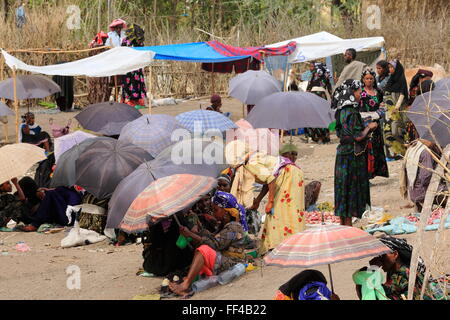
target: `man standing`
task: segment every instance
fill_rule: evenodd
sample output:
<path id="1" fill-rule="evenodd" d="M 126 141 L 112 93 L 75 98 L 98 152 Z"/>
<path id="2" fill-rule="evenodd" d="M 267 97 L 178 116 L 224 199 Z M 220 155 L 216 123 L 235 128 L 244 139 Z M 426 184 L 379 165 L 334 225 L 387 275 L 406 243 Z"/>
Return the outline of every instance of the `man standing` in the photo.
<path id="1" fill-rule="evenodd" d="M 221 108 L 222 105 L 221 98 L 219 95 L 215 94 L 213 95 L 212 95 L 210 100 L 211 104 L 211 106 L 207 107 L 206 111 L 207 110 L 214 111 L 221 113 L 222 113 Z"/>
<path id="2" fill-rule="evenodd" d="M 127 26 L 125 21 L 121 19 L 116 19 L 109 25 L 110 31 L 109 33 L 108 31 L 108 38 L 106 41 L 105 46 L 118 47 L 122 46 L 122 42 L 125 37 L 125 30 Z"/>
<path id="3" fill-rule="evenodd" d="M 368 66 L 364 63 L 356 60 L 356 49 L 350 48 L 346 50 L 344 55 L 344 59 L 347 64 L 344 68 L 340 76 L 339 77 L 335 87 L 339 86 L 346 80 L 350 79 L 357 80 L 361 80 L 361 75 L 364 70 Z"/>

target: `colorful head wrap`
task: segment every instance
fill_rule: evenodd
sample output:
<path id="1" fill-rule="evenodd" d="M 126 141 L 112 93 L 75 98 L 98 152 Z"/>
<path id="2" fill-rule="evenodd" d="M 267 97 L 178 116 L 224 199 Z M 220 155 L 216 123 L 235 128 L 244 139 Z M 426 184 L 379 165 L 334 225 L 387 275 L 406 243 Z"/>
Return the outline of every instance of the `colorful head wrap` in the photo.
<path id="1" fill-rule="evenodd" d="M 242 205 L 238 203 L 236 198 L 232 194 L 220 191 L 217 191 L 213 197 L 212 202 L 218 206 L 225 209 L 229 213 L 234 217 L 236 221 L 240 221 L 240 222 L 243 227 L 244 231 L 248 231 L 248 227 L 246 219 L 246 213 L 245 209 Z"/>
<path id="2" fill-rule="evenodd" d="M 122 28 L 127 28 L 126 22 L 123 20 L 119 18 L 120 19 L 114 19 L 112 22 L 109 26 L 110 30 L 113 31 L 115 27 L 122 25 Z"/>
<path id="3" fill-rule="evenodd" d="M 301 289 L 299 293 L 298 300 L 330 300 L 331 298 L 332 293 L 328 288 L 325 283 L 321 282 L 314 281 L 307 284 Z"/>
<path id="4" fill-rule="evenodd" d="M 355 91 L 361 88 L 361 82 L 358 80 L 348 79 L 338 87 L 336 89 L 333 95 L 331 106 L 332 109 L 341 109 L 346 106 L 358 107 L 358 103 L 354 95 L 354 91 Z"/>
<path id="5" fill-rule="evenodd" d="M 330 76 L 330 72 L 329 69 L 327 69 L 326 65 L 320 62 L 316 62 L 315 64 L 314 62 L 315 71 L 320 78 L 324 77 L 327 78 Z"/>
<path id="6" fill-rule="evenodd" d="M 223 180 L 227 182 L 229 184 L 231 184 L 231 179 L 228 174 L 222 174 L 216 179 L 221 180 Z"/>
<path id="7" fill-rule="evenodd" d="M 145 37 L 145 33 L 144 31 L 139 25 L 135 24 L 131 24 L 127 29 L 125 32 L 126 37 L 127 38 L 123 40 L 127 47 L 128 46 L 135 47 L 139 47 L 144 46 Z"/>
<path id="8" fill-rule="evenodd" d="M 393 251 L 397 251 L 402 262 L 408 267 L 410 267 L 411 260 L 412 256 L 413 247 L 407 243 L 406 239 L 401 239 L 388 236 L 378 239 L 382 242 Z M 418 272 L 424 273 L 426 268 L 422 259 L 419 256 Z"/>

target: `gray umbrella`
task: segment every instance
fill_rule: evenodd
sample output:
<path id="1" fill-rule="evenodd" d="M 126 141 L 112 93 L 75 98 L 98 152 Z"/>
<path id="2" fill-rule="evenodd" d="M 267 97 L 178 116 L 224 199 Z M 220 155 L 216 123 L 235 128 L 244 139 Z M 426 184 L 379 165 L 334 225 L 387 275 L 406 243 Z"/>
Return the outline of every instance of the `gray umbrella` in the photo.
<path id="1" fill-rule="evenodd" d="M 416 97 L 411 107 L 407 112 L 407 116 L 414 124 L 421 138 L 432 141 L 435 141 L 433 134 L 441 146 L 445 146 L 450 143 L 450 98 L 447 90 L 435 90 L 423 94 Z"/>
<path id="2" fill-rule="evenodd" d="M 205 164 L 191 165 L 176 165 L 172 163 L 165 163 L 154 160 L 140 165 L 136 170 L 120 182 L 112 196 L 109 205 L 106 228 L 118 228 L 120 223 L 125 215 L 128 209 L 137 196 L 155 180 L 164 177 L 176 174 L 191 174 L 204 176 L 217 177 L 223 169 L 220 165 L 209 165 Z"/>
<path id="3" fill-rule="evenodd" d="M 328 128 L 329 124 L 333 121 L 332 113 L 330 107 L 330 102 L 311 93 L 305 92 L 283 92 L 276 93 L 266 97 L 259 101 L 249 114 L 246 119 L 255 128 L 265 128 L 287 130 L 306 127 L 319 128 Z"/>
<path id="4" fill-rule="evenodd" d="M 8 116 L 15 115 L 15 114 L 5 103 L 1 102 L 0 103 L 0 116 Z"/>
<path id="5" fill-rule="evenodd" d="M 53 188 L 61 186 L 69 187 L 75 185 L 76 179 L 76 175 L 75 162 L 79 157 L 89 146 L 95 142 L 100 141 L 111 141 L 115 139 L 107 137 L 96 137 L 94 138 L 90 138 L 85 140 L 80 143 L 75 145 L 71 148 L 60 155 L 56 164 L 56 167 L 51 180 L 51 187 Z"/>
<path id="6" fill-rule="evenodd" d="M 92 104 L 75 116 L 75 117 L 83 128 L 109 136 L 114 135 L 119 135 L 123 127 L 128 123 L 142 116 L 140 112 L 133 107 L 123 103 L 109 102 L 102 102 L 104 103 Z"/>
<path id="7" fill-rule="evenodd" d="M 277 92 L 281 92 L 282 87 L 282 83 L 265 71 L 256 71 L 250 70 L 233 78 L 229 82 L 229 95 L 237 99 L 246 104 L 255 105 L 263 98 L 269 95 Z"/>
<path id="8" fill-rule="evenodd" d="M 76 184 L 82 187 L 99 199 L 103 199 L 111 197 L 118 184 L 127 176 L 133 172 L 139 165 L 146 161 L 152 160 L 154 158 L 144 150 L 136 146 L 113 139 L 113 140 L 104 140 L 95 142 L 86 149 L 75 162 L 76 174 Z"/>
<path id="9" fill-rule="evenodd" d="M 48 96 L 61 91 L 60 87 L 54 82 L 50 79 L 44 76 L 38 75 L 18 75 L 16 78 L 17 98 L 21 100 L 37 98 L 44 98 Z M 0 82 L 0 97 L 5 98 L 10 100 L 14 100 L 13 78 L 10 78 Z"/>
<path id="10" fill-rule="evenodd" d="M 450 91 L 450 78 L 444 78 L 442 79 L 441 79 L 435 83 L 435 90 L 441 90 Z"/>

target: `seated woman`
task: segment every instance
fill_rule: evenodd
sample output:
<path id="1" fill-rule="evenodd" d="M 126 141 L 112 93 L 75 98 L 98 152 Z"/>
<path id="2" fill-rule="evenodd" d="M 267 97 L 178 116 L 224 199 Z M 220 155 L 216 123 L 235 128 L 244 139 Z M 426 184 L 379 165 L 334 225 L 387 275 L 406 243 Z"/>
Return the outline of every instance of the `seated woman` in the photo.
<path id="1" fill-rule="evenodd" d="M 17 177 L 10 180 L 12 181 L 6 181 L 0 185 L 0 228 L 6 228 L 7 224 L 12 220 L 18 223 L 22 221 L 28 221 L 29 219 L 30 212 L 29 208 L 26 204 L 26 197 L 17 180 Z M 17 191 L 17 195 L 11 194 L 12 190 L 12 184 L 16 187 Z"/>
<path id="2" fill-rule="evenodd" d="M 441 157 L 441 153 L 438 147 L 433 143 L 427 140 L 421 139 L 415 141 L 409 145 L 402 165 L 402 169 L 400 179 L 400 188 L 402 196 L 406 199 L 409 198 L 414 204 L 417 211 L 421 211 L 433 172 L 431 170 L 436 168 L 437 163 L 426 149 L 427 148 L 430 150 L 439 158 Z M 435 204 L 445 208 L 446 200 L 446 196 L 438 194 L 435 199 Z M 441 193 L 447 189 L 443 178 L 436 192 Z"/>
<path id="3" fill-rule="evenodd" d="M 179 229 L 176 222 L 171 218 L 164 220 L 157 224 L 150 227 L 149 231 L 145 233 L 143 240 L 144 249 L 143 252 L 143 259 L 144 257 L 143 267 L 146 272 L 151 273 L 157 276 L 165 276 L 171 273 L 187 268 L 192 260 L 193 256 L 192 250 L 188 247 L 181 249 L 176 245 L 177 240 L 180 235 Z"/>
<path id="4" fill-rule="evenodd" d="M 242 226 L 238 221 L 241 220 L 239 215 L 234 211 L 228 211 L 217 203 L 221 204 L 225 201 L 221 196 L 216 194 L 213 199 L 214 216 L 221 222 L 221 228 L 217 233 L 213 234 L 204 230 L 198 234 L 191 231 L 185 227 L 180 227 L 180 233 L 186 237 L 191 237 L 197 246 L 192 263 L 187 276 L 181 284 L 172 282 L 168 285 L 171 291 L 181 296 L 189 294 L 190 287 L 197 275 L 204 275 L 209 276 L 216 275 L 232 267 L 237 264 L 245 261 L 245 256 L 244 252 L 245 244 L 245 232 Z"/>
<path id="5" fill-rule="evenodd" d="M 19 128 L 19 141 L 23 143 L 27 143 L 35 145 L 44 148 L 47 153 L 51 151 L 50 149 L 51 139 L 50 135 L 46 132 L 41 130 L 43 129 L 39 125 L 35 124 L 35 117 L 33 113 L 29 112 L 22 116 L 23 122 Z"/>
<path id="6" fill-rule="evenodd" d="M 388 247 L 392 250 L 392 252 L 375 258 L 370 261 L 370 265 L 380 266 L 387 274 L 387 280 L 383 287 L 387 298 L 393 300 L 402 300 L 407 298 L 408 291 L 410 268 L 413 247 L 407 243 L 406 239 L 399 239 L 392 237 L 384 237 L 379 239 Z M 413 297 L 414 301 L 420 298 L 426 268 L 420 258 L 419 261 Z M 428 289 L 426 289 L 424 295 L 424 300 L 429 300 L 433 299 L 433 293 Z"/>
<path id="7" fill-rule="evenodd" d="M 73 225 L 75 217 L 71 216 L 72 217 L 67 216 L 66 211 L 68 205 L 73 206 L 81 204 L 81 194 L 73 188 L 62 187 L 58 187 L 55 189 L 47 189 L 38 210 L 36 212 L 32 217 L 31 224 L 21 227 L 20 230 L 26 232 L 30 232 L 37 231 L 41 224 L 48 223 L 54 223 L 62 226 Z"/>
<path id="8" fill-rule="evenodd" d="M 292 278 L 278 289 L 274 300 L 340 300 L 338 296 L 329 290 L 327 286 L 327 281 L 324 275 L 320 271 L 314 270 L 304 270 Z"/>
<path id="9" fill-rule="evenodd" d="M 189 229 L 194 232 L 199 232 L 203 229 L 205 229 L 212 233 L 218 232 L 219 224 L 218 220 L 214 217 L 211 199 L 211 194 L 207 194 L 200 199 L 197 203 L 195 203 L 191 210 L 192 214 L 186 220 L 192 219 L 194 213 L 197 221 L 191 222 L 199 225 L 196 229 L 194 225 Z"/>

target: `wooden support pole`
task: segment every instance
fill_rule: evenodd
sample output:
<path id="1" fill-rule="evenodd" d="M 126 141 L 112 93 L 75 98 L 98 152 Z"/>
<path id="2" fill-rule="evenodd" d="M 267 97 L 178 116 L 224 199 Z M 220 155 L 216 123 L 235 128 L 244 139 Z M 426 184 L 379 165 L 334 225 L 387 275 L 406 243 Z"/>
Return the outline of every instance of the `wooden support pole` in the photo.
<path id="1" fill-rule="evenodd" d="M 4 60 L 3 56 L 1 57 L 0 58 L 0 81 L 3 81 L 4 77 Z M 5 143 L 7 143 L 9 142 L 8 135 L 8 123 L 4 123 L 3 126 L 3 130 L 5 137 Z M 5 103 L 7 101 L 3 98 L 0 100 Z M 9 108 L 9 105 L 8 106 Z"/>
<path id="2" fill-rule="evenodd" d="M 242 106 L 242 110 L 243 118 L 245 118 L 245 105 L 243 102 Z"/>
<path id="3" fill-rule="evenodd" d="M 17 143 L 21 142 L 19 140 L 19 118 L 20 120 L 19 113 L 19 103 L 17 97 L 17 80 L 16 71 L 15 67 L 12 68 L 13 82 L 13 89 L 14 103 L 16 116 L 15 117 L 16 141 Z"/>
<path id="4" fill-rule="evenodd" d="M 214 80 L 215 82 L 214 75 L 214 63 L 212 63 L 212 67 L 211 82 L 211 87 L 212 93 L 210 94 L 214 94 L 215 92 L 215 84 Z"/>
<path id="5" fill-rule="evenodd" d="M 152 112 L 152 102 L 153 98 L 152 93 L 152 69 L 153 69 L 151 65 L 150 64 L 149 69 L 147 82 L 148 84 L 148 88 L 147 92 L 148 100 L 149 107 L 148 105 L 149 110 L 149 114 L 153 113 Z"/>
<path id="6" fill-rule="evenodd" d="M 115 75 L 114 78 L 114 101 L 117 102 L 118 102 L 118 90 L 117 79 L 117 75 Z"/>

